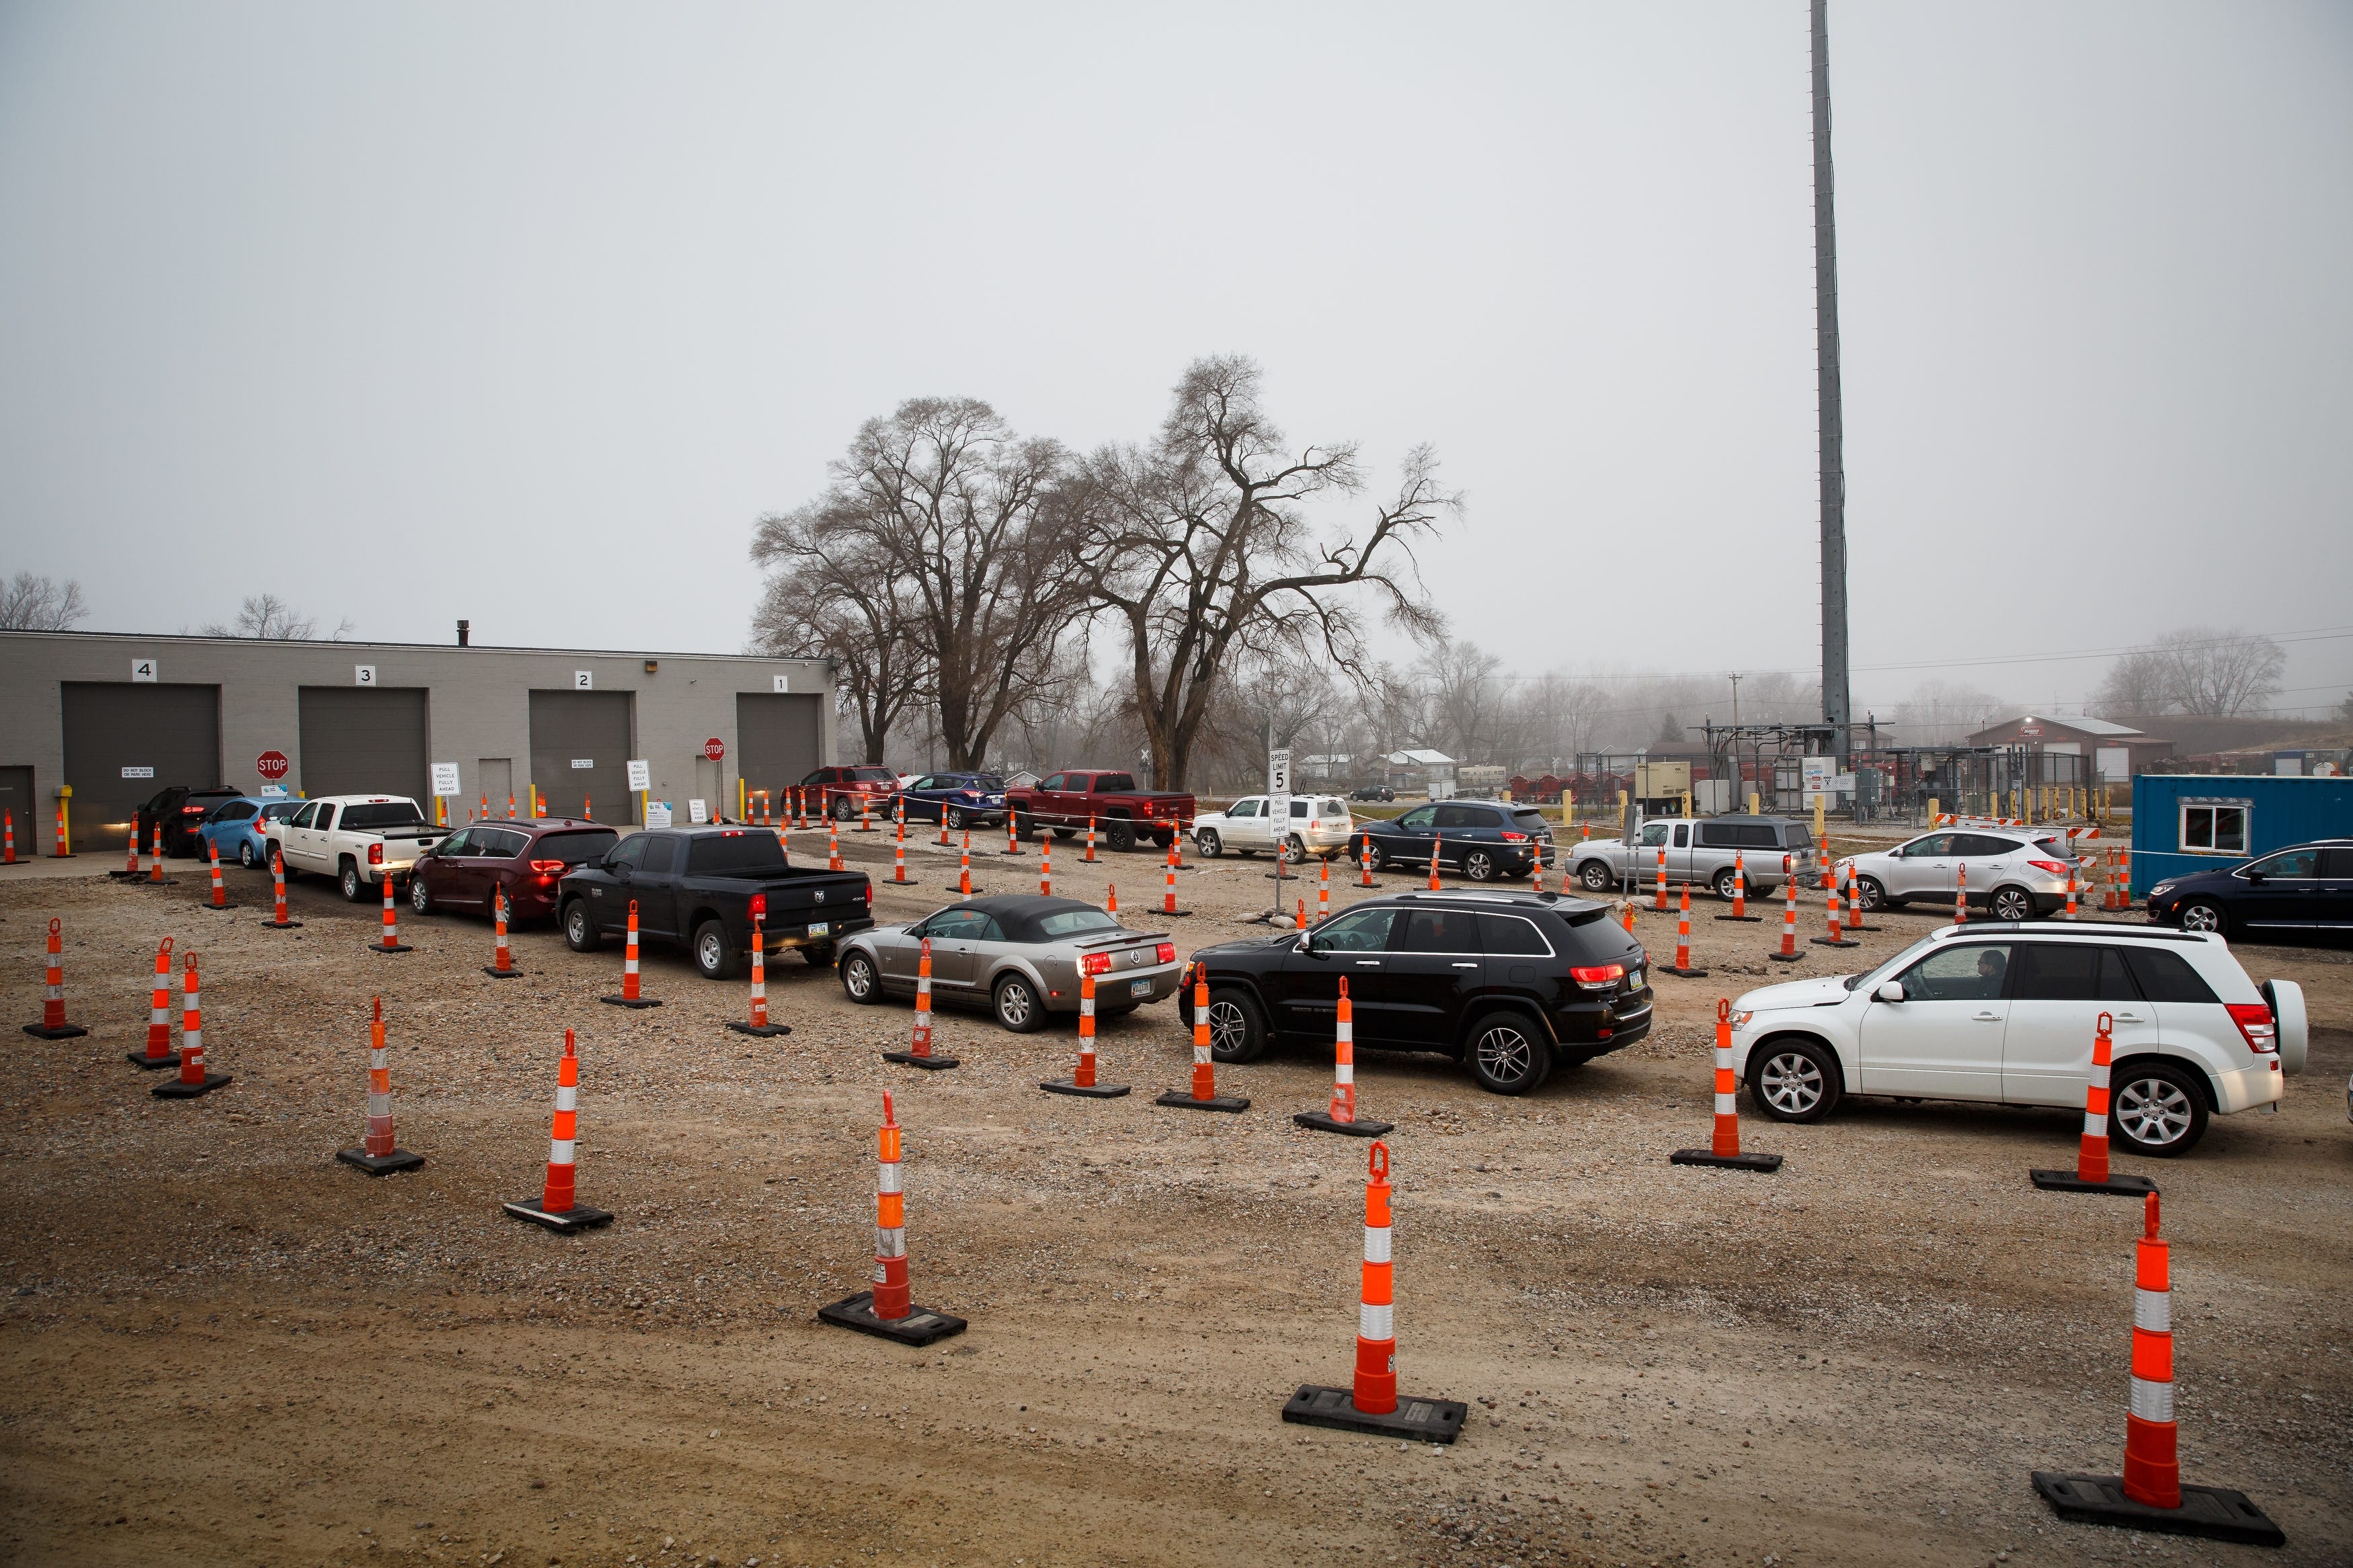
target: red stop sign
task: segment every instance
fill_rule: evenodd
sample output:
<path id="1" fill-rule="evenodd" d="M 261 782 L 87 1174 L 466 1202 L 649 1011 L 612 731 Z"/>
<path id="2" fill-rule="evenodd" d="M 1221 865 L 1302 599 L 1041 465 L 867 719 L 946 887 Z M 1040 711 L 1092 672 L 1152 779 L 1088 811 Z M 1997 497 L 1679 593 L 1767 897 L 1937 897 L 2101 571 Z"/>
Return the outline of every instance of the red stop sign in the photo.
<path id="1" fill-rule="evenodd" d="M 707 739 L 703 748 L 703 755 L 709 760 L 715 762 L 723 760 L 725 753 L 725 748 L 723 739 L 716 737 Z"/>
<path id="2" fill-rule="evenodd" d="M 290 759 L 281 752 L 271 750 L 260 753 L 256 762 L 256 770 L 259 776 L 267 780 L 277 781 L 286 776 L 290 769 Z"/>

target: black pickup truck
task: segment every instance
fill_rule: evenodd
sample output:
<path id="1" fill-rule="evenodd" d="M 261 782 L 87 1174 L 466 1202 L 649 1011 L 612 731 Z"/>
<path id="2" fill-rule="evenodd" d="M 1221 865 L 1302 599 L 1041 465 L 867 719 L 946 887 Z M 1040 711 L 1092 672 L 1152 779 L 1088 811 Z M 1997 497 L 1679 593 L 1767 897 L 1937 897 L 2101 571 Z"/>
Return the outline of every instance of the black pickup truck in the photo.
<path id="1" fill-rule="evenodd" d="M 683 946 L 706 979 L 729 979 L 750 952 L 753 900 L 762 900 L 764 945 L 769 952 L 797 948 L 811 964 L 830 965 L 839 939 L 873 925 L 871 885 L 866 874 L 792 867 L 776 833 L 758 827 L 712 826 L 644 831 L 625 837 L 602 859 L 580 865 L 563 876 L 558 889 L 559 917 L 567 943 L 577 952 L 596 949 L 605 935 L 624 933 L 631 901 L 636 902 L 640 940 Z"/>

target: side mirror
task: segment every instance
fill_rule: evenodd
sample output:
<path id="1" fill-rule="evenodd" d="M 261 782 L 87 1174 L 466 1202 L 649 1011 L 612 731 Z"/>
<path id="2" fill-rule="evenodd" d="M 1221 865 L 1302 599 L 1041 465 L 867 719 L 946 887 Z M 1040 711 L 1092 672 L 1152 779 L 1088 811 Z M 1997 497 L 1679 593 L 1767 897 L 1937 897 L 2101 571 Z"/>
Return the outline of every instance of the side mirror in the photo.
<path id="1" fill-rule="evenodd" d="M 1293 951 L 1299 953 L 1311 953 L 1314 951 L 1312 938 L 1309 934 L 1302 933 L 1294 942 Z"/>
<path id="2" fill-rule="evenodd" d="M 1874 995 L 1877 1000 L 1891 1003 L 1901 1003 L 1905 1000 L 1905 990 L 1900 982 L 1891 980 L 1883 983 L 1875 989 Z"/>
<path id="3" fill-rule="evenodd" d="M 2249 870 L 2246 874 L 2246 879 L 2251 886 L 2260 886 L 2265 881 L 2265 874 L 2258 870 Z"/>

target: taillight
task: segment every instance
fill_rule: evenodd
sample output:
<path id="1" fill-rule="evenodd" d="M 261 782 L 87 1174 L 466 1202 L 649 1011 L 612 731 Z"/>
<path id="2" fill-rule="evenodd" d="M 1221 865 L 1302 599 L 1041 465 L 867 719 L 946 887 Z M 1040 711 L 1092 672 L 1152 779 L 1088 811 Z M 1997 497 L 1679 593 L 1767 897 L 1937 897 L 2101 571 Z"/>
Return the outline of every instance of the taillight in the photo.
<path id="1" fill-rule="evenodd" d="M 2066 875 L 2069 868 L 2065 864 L 2052 860 L 2037 858 L 2029 860 L 2028 865 L 2054 877 Z"/>
<path id="2" fill-rule="evenodd" d="M 1623 980 L 1626 971 L 1622 964 L 1611 963 L 1606 965 L 1572 967 L 1570 973 L 1572 979 L 1582 988 L 1591 990 L 1604 990 L 1613 988 Z"/>
<path id="3" fill-rule="evenodd" d="M 1522 832 L 1506 830 L 1502 833 L 1501 837 L 1504 842 L 1525 842 L 1530 836 Z"/>
<path id="4" fill-rule="evenodd" d="M 182 809 L 185 815 L 202 815 L 205 809 L 202 805 L 184 805 Z"/>
<path id="5" fill-rule="evenodd" d="M 368 860 L 371 865 L 382 865 L 384 857 L 383 846 L 379 843 L 369 845 Z"/>
<path id="6" fill-rule="evenodd" d="M 565 870 L 567 863 L 560 859 L 534 859 L 528 862 L 532 870 L 542 875 L 555 875 Z"/>
<path id="7" fill-rule="evenodd" d="M 1099 975 L 1108 972 L 1113 964 L 1110 955 L 1104 952 L 1094 952 L 1082 955 L 1080 965 L 1081 970 L 1083 973 Z"/>
<path id="8" fill-rule="evenodd" d="M 871 907 L 873 901 L 873 890 L 871 879 L 864 885 L 864 902 Z"/>
<path id="9" fill-rule="evenodd" d="M 1162 964 L 1175 962 L 1175 948 L 1172 942 L 1161 942 L 1156 949 L 1156 961 Z"/>
<path id="10" fill-rule="evenodd" d="M 2241 1032 L 2251 1050 L 2259 1054 L 2274 1052 L 2277 1047 L 2277 1028 L 2267 1005 L 2258 1004 L 2226 1004 L 2227 1010 Z"/>

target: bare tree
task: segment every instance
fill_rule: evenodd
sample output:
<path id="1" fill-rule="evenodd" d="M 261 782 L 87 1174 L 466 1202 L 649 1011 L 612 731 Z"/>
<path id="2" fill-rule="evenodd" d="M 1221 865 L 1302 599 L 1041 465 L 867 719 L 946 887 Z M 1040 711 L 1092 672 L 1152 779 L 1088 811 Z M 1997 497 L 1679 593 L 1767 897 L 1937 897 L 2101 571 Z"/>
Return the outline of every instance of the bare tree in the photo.
<path id="1" fill-rule="evenodd" d="M 928 669 L 906 635 L 906 612 L 887 562 L 854 530 L 829 530 L 821 526 L 822 504 L 787 514 L 764 516 L 755 526 L 751 558 L 763 566 L 776 567 L 765 582 L 753 617 L 751 650 L 768 656 L 834 659 L 838 696 L 859 728 L 863 761 L 881 764 L 892 727 L 928 684 Z"/>
<path id="2" fill-rule="evenodd" d="M 1440 639 L 1417 668 L 1431 690 L 1431 715 L 1440 728 L 1431 740 L 1461 763 L 1492 763 L 1507 682 L 1500 675 L 1503 660 L 1466 640 Z"/>
<path id="3" fill-rule="evenodd" d="M 268 640 L 318 640 L 318 621 L 315 616 L 303 616 L 290 603 L 269 592 L 246 597 L 233 624 L 210 623 L 202 627 L 202 635 Z M 353 623 L 346 618 L 338 625 L 329 640 L 339 640 L 353 629 Z"/>
<path id="4" fill-rule="evenodd" d="M 1957 743 L 1968 734 L 1988 726 L 2004 704 L 2000 697 L 1966 683 L 1929 680 L 1917 685 L 1910 696 L 1897 704 L 1893 719 L 1902 743 L 1936 745 Z"/>
<path id="5" fill-rule="evenodd" d="M 61 584 L 50 577 L 19 570 L 10 581 L 0 585 L 0 630 L 67 631 L 89 616 L 88 607 L 79 581 L 69 579 Z"/>
<path id="6" fill-rule="evenodd" d="M 2233 716 L 2259 707 L 2278 692 L 2285 662 L 2284 651 L 2271 637 L 2232 630 L 2222 633 L 2198 626 L 2175 632 L 2161 641 L 2173 672 L 2174 700 L 2185 713 L 2204 716 Z"/>
<path id="7" fill-rule="evenodd" d="M 1149 447 L 1107 448 L 1092 458 L 1072 496 L 1085 524 L 1082 559 L 1092 600 L 1126 635 L 1130 680 L 1158 787 L 1183 786 L 1219 684 L 1243 655 L 1263 661 L 1315 657 L 1335 672 L 1363 679 L 1362 620 L 1350 594 L 1367 589 L 1394 623 L 1419 636 L 1434 635 L 1440 623 L 1422 595 L 1409 545 L 1461 505 L 1437 480 L 1435 455 L 1426 447 L 1409 452 L 1395 498 L 1377 507 L 1362 537 L 1315 538 L 1305 516 L 1309 502 L 1356 494 L 1365 482 L 1353 443 L 1291 450 L 1261 406 L 1260 370 L 1245 357 L 1197 360 L 1174 388 L 1169 416 Z"/>
<path id="8" fill-rule="evenodd" d="M 2116 661 L 2087 703 L 2098 715 L 2113 718 L 2147 718 L 2165 712 L 2174 700 L 2175 682 L 2168 658 L 2161 649 L 2148 648 L 2127 654 Z"/>

